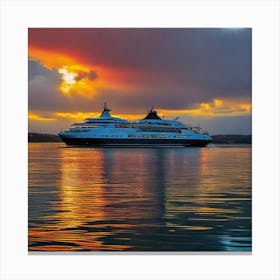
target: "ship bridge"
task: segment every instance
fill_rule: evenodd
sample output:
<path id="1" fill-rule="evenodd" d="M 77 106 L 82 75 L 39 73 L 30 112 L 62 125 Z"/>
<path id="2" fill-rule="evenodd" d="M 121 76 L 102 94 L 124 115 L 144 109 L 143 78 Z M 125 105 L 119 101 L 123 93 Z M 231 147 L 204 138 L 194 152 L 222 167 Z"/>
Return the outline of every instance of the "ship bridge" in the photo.
<path id="1" fill-rule="evenodd" d="M 110 114 L 111 109 L 108 108 L 106 103 L 105 101 L 103 111 L 99 117 L 100 118 L 89 118 L 85 119 L 86 123 L 109 123 L 116 122 L 127 123 L 127 121 L 123 119 L 114 117 L 113 118 Z"/>

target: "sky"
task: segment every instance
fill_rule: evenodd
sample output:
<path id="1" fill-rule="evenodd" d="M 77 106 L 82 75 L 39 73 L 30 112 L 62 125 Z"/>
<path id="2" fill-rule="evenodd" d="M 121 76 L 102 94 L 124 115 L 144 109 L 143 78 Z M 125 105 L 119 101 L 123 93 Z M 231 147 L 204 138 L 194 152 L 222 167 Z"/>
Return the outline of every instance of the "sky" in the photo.
<path id="1" fill-rule="evenodd" d="M 252 64 L 252 36 L 250 28 L 30 28 L 28 32 L 28 106 L 29 132 L 54 133 L 65 130 L 73 123 L 82 121 L 85 117 L 98 117 L 102 111 L 105 101 L 110 108 L 112 115 L 130 120 L 138 120 L 146 116 L 147 110 L 153 106 L 161 117 L 168 119 L 179 117 L 179 121 L 188 124 L 199 125 L 211 134 L 251 134 Z"/>

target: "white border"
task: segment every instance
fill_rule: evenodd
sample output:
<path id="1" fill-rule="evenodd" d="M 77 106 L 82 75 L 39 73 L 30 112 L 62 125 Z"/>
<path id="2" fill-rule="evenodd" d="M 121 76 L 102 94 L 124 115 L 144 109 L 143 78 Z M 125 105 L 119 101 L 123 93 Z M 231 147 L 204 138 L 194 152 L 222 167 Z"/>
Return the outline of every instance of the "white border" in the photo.
<path id="1" fill-rule="evenodd" d="M 160 1 L 101 1 L 20 1 L 1 1 L 1 245 L 1 279 L 162 279 L 279 279 L 279 220 L 279 76 L 279 1 Z M 232 255 L 93 255 L 28 255 L 27 250 L 27 27 L 253 27 L 253 254 L 240 256 Z"/>

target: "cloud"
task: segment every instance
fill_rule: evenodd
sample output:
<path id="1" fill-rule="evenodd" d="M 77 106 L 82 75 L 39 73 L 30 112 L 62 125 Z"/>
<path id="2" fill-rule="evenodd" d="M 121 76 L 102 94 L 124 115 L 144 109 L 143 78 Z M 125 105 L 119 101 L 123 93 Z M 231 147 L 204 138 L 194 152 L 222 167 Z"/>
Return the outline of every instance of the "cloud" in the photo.
<path id="1" fill-rule="evenodd" d="M 98 74 L 96 72 L 92 71 L 91 70 L 88 74 L 88 78 L 91 80 L 96 80 L 94 79 L 98 78 Z"/>
<path id="2" fill-rule="evenodd" d="M 29 66 L 30 72 L 33 73 L 35 68 L 38 74 L 34 75 L 30 75 L 29 88 L 29 110 L 34 111 L 63 112 L 81 112 L 81 110 L 85 112 L 99 112 L 106 100 L 109 103 L 115 113 L 124 114 L 144 114 L 145 110 L 152 106 L 154 106 L 164 111 L 169 110 L 169 111 L 176 110 L 187 114 L 202 115 L 209 116 L 209 114 L 216 116 L 227 113 L 239 114 L 250 113 L 250 97 L 237 98 L 233 96 L 230 101 L 226 98 L 222 99 L 217 98 L 211 99 L 201 93 L 197 96 L 189 94 L 183 89 L 178 88 L 173 91 L 164 85 L 161 85 L 157 88 L 151 88 L 144 90 L 135 89 L 131 92 L 100 88 L 97 93 L 89 98 L 77 95 L 69 95 L 65 96 L 60 90 L 61 79 L 61 75 L 54 71 L 48 70 L 34 61 L 30 61 Z M 219 102 L 220 106 L 217 105 Z"/>
<path id="3" fill-rule="evenodd" d="M 251 29 L 242 29 L 232 33 L 230 29 L 208 28 L 177 28 L 173 29 L 163 28 L 118 28 L 66 29 L 30 28 L 29 33 L 29 110 L 38 116 L 43 118 L 74 119 L 73 114 L 78 112 L 80 117 L 90 113 L 98 115 L 105 101 L 109 104 L 115 115 L 145 115 L 147 109 L 153 106 L 167 117 L 179 114 L 190 117 L 208 117 L 243 116 L 251 114 Z"/>
<path id="4" fill-rule="evenodd" d="M 43 121 L 54 121 L 55 119 L 56 118 L 45 117 L 35 113 L 29 111 L 28 113 L 28 117 L 30 120 Z"/>
<path id="5" fill-rule="evenodd" d="M 186 94 L 192 99 L 202 95 L 209 100 L 215 97 L 238 96 L 250 96 L 251 92 L 251 29 L 245 29 L 235 32 L 229 30 L 216 28 L 180 28 L 176 29 L 154 28 L 93 29 L 48 29 L 36 28 L 29 30 L 30 53 L 32 56 L 32 48 L 45 50 L 49 53 L 61 54 L 89 67 L 100 67 L 104 69 L 109 69 L 116 74 L 118 80 L 122 80 L 125 84 L 144 89 L 151 87 L 160 87 L 160 85 L 167 85 L 175 91 L 179 88 L 186 88 Z M 122 71 L 123 75 L 117 75 Z M 190 87 L 192 91 L 187 92 Z"/>
<path id="6" fill-rule="evenodd" d="M 186 110 L 183 111 L 184 114 L 192 116 L 216 117 L 232 116 L 236 116 L 251 115 L 251 103 L 249 102 L 245 103 L 227 100 L 218 99 L 214 99 L 213 102 L 209 103 L 200 103 L 198 107 Z"/>
<path id="7" fill-rule="evenodd" d="M 55 71 L 50 70 L 46 68 L 34 61 L 29 60 L 28 69 L 29 73 L 28 94 L 28 102 L 29 110 L 34 111 L 42 110 L 43 111 L 50 111 L 55 110 L 60 108 L 61 104 L 65 103 L 65 99 L 59 91 L 59 85 L 61 82 L 61 77 L 59 73 Z"/>

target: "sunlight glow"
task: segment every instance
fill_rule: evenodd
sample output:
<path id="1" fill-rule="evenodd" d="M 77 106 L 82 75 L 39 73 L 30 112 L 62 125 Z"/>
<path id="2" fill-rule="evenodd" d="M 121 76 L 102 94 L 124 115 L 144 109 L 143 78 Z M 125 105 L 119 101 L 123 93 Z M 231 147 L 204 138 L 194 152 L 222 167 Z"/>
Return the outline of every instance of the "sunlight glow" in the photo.
<path id="1" fill-rule="evenodd" d="M 114 90 L 120 89 L 124 90 L 128 85 L 128 81 L 131 78 L 127 78 L 129 71 L 123 71 L 119 69 L 113 69 L 110 67 L 106 67 L 99 65 L 91 65 L 77 57 L 70 56 L 64 53 L 57 51 L 49 51 L 31 47 L 30 45 L 28 52 L 29 59 L 36 61 L 51 71 L 56 70 L 62 77 L 59 87 L 61 93 L 68 96 L 74 94 L 82 96 L 90 99 L 97 93 L 100 88 L 104 88 Z M 132 87 L 136 87 L 134 83 Z"/>
<path id="2" fill-rule="evenodd" d="M 250 101 L 240 100 L 215 99 L 211 102 L 206 103 L 206 102 L 198 104 L 197 106 L 189 109 L 172 110 L 157 108 L 156 109 L 160 116 L 167 119 L 173 119 L 176 117 L 180 116 L 179 122 L 182 117 L 200 117 L 211 118 L 233 116 L 245 116 L 251 114 L 252 109 Z M 100 112 L 57 112 L 53 114 L 56 117 L 68 119 L 77 122 L 83 121 L 86 118 L 95 118 L 100 116 Z M 144 118 L 146 114 L 144 110 L 143 112 L 139 111 L 134 113 L 119 114 L 118 111 L 115 111 L 111 114 L 115 117 L 121 118 L 130 121 L 136 121 Z"/>
<path id="3" fill-rule="evenodd" d="M 62 68 L 61 70 L 60 68 L 58 72 L 63 75 L 62 76 L 62 77 L 65 82 L 70 85 L 76 83 L 75 77 L 78 75 L 76 73 L 68 72 L 69 71 L 65 68 Z"/>
<path id="4" fill-rule="evenodd" d="M 56 120 L 55 118 L 45 117 L 38 115 L 40 114 L 34 114 L 36 113 L 29 112 L 28 114 L 28 118 L 29 120 L 42 121 L 52 121 Z"/>
<path id="5" fill-rule="evenodd" d="M 188 109 L 178 110 L 176 112 L 177 115 L 180 114 L 188 116 L 197 117 L 202 117 L 211 118 L 216 117 L 237 116 L 241 116 L 250 115 L 252 110 L 252 106 L 250 101 L 235 100 L 219 99 L 215 99 L 211 102 L 205 102 L 201 103 L 196 107 Z M 168 115 L 173 114 L 172 110 L 167 110 L 162 114 Z"/>
<path id="6" fill-rule="evenodd" d="M 70 90 L 72 85 L 74 85 L 76 82 L 75 78 L 77 75 L 76 73 L 72 72 L 71 72 L 65 67 L 58 69 L 58 71 L 62 76 L 62 82 L 60 86 L 60 90 L 61 89 L 63 93 L 69 93 Z"/>

